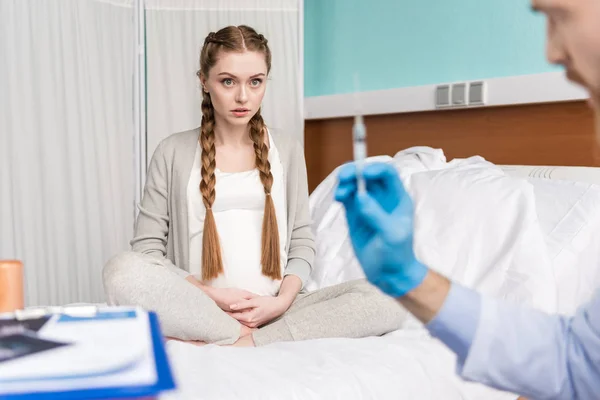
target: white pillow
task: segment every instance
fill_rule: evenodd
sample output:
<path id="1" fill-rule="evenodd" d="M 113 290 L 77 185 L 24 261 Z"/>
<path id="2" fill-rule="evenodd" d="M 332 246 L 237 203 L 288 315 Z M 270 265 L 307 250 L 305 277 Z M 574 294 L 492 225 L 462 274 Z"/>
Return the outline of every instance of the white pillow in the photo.
<path id="1" fill-rule="evenodd" d="M 542 232 L 538 223 L 533 188 L 526 180 L 507 176 L 497 167 L 483 160 L 479 162 L 473 158 L 444 169 L 413 174 L 411 178 L 410 190 L 415 203 L 415 250 L 418 256 L 425 264 L 456 281 L 487 295 L 507 299 L 548 311 L 556 310 L 556 283 Z"/>
<path id="2" fill-rule="evenodd" d="M 590 300 L 600 285 L 600 187 L 593 184 L 569 181 L 538 178 L 527 178 L 534 188 L 537 210 L 541 228 L 545 236 L 546 242 L 558 285 L 558 312 L 571 315 L 582 304 Z"/>

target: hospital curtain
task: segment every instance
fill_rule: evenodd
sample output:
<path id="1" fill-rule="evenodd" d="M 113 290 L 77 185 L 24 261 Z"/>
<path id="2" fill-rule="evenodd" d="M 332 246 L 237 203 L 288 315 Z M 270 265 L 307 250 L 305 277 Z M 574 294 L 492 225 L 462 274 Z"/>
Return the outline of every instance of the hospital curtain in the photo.
<path id="1" fill-rule="evenodd" d="M 114 254 L 127 248 L 133 229 L 134 205 L 134 179 L 132 87 L 133 65 L 133 12 L 131 0 L 1 0 L 0 8 L 0 259 L 15 258 L 24 261 L 26 305 L 55 305 L 76 302 L 103 302 L 104 298 L 101 279 L 102 265 Z"/>
<path id="2" fill-rule="evenodd" d="M 0 259 L 15 258 L 24 261 L 26 305 L 58 305 L 76 302 L 104 302 L 101 269 L 111 256 L 128 249 L 132 235 L 140 186 L 144 184 L 139 143 L 146 143 L 145 159 L 149 160 L 158 142 L 171 133 L 196 127 L 200 124 L 200 90 L 195 74 L 199 63 L 198 57 L 204 38 L 209 32 L 230 24 L 248 24 L 268 37 L 273 54 L 271 75 L 262 112 L 269 127 L 303 140 L 302 0 L 146 0 L 145 25 L 145 86 L 136 91 L 140 76 L 136 66 L 140 49 L 134 47 L 139 34 L 135 25 L 139 15 L 135 10 L 136 0 L 0 0 Z M 145 106 L 137 101 L 142 91 L 147 102 Z M 145 121 L 146 131 L 138 129 L 140 118 Z"/>

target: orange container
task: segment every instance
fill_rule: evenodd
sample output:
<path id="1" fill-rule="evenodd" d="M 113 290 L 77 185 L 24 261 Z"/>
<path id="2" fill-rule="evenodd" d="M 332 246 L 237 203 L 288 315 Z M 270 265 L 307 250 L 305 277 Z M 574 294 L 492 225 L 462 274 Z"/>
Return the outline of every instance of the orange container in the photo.
<path id="1" fill-rule="evenodd" d="M 17 260 L 0 260 L 0 312 L 12 312 L 24 308 L 23 270 L 23 263 Z"/>

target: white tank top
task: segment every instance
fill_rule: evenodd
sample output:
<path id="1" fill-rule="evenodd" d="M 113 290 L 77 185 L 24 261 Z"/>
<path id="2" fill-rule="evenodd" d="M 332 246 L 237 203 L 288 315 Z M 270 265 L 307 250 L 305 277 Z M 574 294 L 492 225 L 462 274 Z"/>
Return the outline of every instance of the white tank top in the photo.
<path id="1" fill-rule="evenodd" d="M 215 172 L 216 178 L 216 195 L 213 211 L 221 245 L 224 273 L 212 281 L 204 283 L 214 287 L 230 287 L 244 289 L 260 295 L 276 295 L 281 283 L 263 275 L 261 261 L 261 239 L 265 197 L 264 190 L 257 170 L 234 173 L 221 172 L 218 168 Z M 201 149 L 198 143 L 194 163 L 187 188 L 190 273 L 201 280 L 202 241 L 205 210 L 199 188 L 201 177 L 200 161 Z M 280 245 L 280 258 L 282 273 L 287 263 L 287 223 L 284 175 L 279 155 L 269 134 L 270 145 L 269 160 L 274 180 L 271 194 L 274 202 L 278 226 Z"/>

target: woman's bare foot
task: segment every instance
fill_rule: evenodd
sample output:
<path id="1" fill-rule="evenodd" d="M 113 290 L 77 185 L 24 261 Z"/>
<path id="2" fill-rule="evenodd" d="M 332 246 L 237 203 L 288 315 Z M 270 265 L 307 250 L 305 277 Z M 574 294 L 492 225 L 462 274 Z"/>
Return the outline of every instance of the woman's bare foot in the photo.
<path id="1" fill-rule="evenodd" d="M 257 328 L 250 328 L 242 324 L 241 325 L 241 330 L 240 337 L 243 337 L 252 334 L 253 332 L 257 330 Z"/>
<path id="2" fill-rule="evenodd" d="M 254 347 L 255 345 L 253 338 L 251 334 L 247 334 L 249 335 L 242 336 L 231 346 L 235 347 Z"/>
<path id="3" fill-rule="evenodd" d="M 250 328 L 242 324 L 241 325 L 241 330 L 239 339 L 234 343 L 230 345 L 225 346 L 244 347 L 254 347 L 255 345 L 253 340 L 252 333 L 258 329 L 256 328 Z"/>

